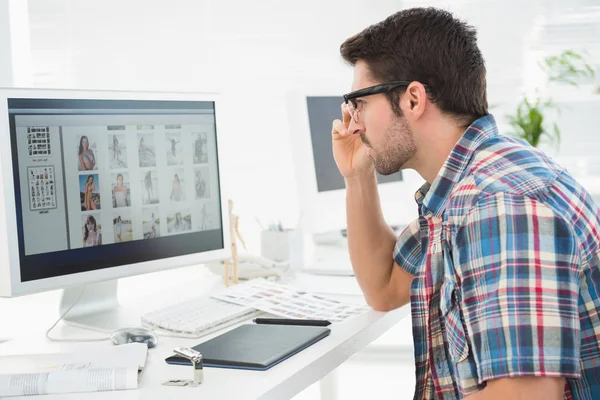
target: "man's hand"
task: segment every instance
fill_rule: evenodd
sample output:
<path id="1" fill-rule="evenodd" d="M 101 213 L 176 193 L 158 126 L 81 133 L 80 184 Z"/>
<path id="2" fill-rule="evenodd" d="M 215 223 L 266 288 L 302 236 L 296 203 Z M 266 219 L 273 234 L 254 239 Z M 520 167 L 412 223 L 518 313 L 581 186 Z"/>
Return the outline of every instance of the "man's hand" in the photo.
<path id="1" fill-rule="evenodd" d="M 360 135 L 350 133 L 349 128 L 351 121 L 351 117 L 347 109 L 346 103 L 341 105 L 343 121 L 337 119 L 333 121 L 332 133 L 333 151 L 334 157 L 339 170 L 346 179 L 359 175 L 363 173 L 372 171 L 373 164 L 367 153 L 367 147 L 361 142 Z"/>

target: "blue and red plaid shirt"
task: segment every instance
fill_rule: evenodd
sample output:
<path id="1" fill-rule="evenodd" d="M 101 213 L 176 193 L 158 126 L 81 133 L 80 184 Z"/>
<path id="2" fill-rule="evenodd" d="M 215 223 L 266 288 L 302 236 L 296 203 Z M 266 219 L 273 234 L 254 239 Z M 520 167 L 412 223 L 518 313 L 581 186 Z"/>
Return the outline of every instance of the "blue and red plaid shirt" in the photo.
<path id="1" fill-rule="evenodd" d="M 414 277 L 411 289 L 411 301 L 416 369 L 415 399 L 459 399 L 484 388 L 487 381 L 500 378 L 526 376 L 566 377 L 564 399 L 600 399 L 600 211 L 588 192 L 579 185 L 567 171 L 544 154 L 521 141 L 499 134 L 493 117 L 489 115 L 474 122 L 457 143 L 433 183 L 422 186 L 416 194 L 420 217 L 401 233 L 394 252 L 395 261 Z"/>

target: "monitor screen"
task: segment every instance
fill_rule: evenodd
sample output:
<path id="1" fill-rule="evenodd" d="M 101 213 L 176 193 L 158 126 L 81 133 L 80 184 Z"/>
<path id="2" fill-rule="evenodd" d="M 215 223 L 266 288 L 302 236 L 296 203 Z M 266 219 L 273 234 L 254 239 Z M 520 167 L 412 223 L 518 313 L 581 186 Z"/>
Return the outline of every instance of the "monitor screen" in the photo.
<path id="1" fill-rule="evenodd" d="M 8 105 L 21 276 L 22 282 L 209 251 L 224 248 L 214 101 L 175 101 L 8 98 Z"/>
<path id="2" fill-rule="evenodd" d="M 317 188 L 319 192 L 338 190 L 345 189 L 344 179 L 338 169 L 333 156 L 331 135 L 332 121 L 336 119 L 340 119 L 340 106 L 343 102 L 343 97 L 332 97 L 321 96 L 317 97 L 307 97 L 307 105 L 314 162 L 317 181 Z M 400 172 L 387 176 L 377 174 L 378 183 L 398 182 L 402 180 L 402 174 Z"/>

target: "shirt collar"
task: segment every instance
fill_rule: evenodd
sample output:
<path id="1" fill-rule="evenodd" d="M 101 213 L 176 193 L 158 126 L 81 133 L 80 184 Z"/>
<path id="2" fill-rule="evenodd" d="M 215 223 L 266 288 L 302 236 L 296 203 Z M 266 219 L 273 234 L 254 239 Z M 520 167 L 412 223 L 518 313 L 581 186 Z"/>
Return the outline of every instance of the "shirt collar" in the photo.
<path id="1" fill-rule="evenodd" d="M 467 129 L 458 141 L 449 155 L 432 184 L 425 183 L 415 194 L 415 199 L 418 205 L 423 207 L 423 214 L 429 214 L 427 211 L 439 217 L 443 214 L 449 197 L 457 183 L 461 180 L 469 163 L 476 149 L 485 141 L 498 135 L 498 131 L 494 117 L 491 114 L 480 118 L 473 122 Z"/>

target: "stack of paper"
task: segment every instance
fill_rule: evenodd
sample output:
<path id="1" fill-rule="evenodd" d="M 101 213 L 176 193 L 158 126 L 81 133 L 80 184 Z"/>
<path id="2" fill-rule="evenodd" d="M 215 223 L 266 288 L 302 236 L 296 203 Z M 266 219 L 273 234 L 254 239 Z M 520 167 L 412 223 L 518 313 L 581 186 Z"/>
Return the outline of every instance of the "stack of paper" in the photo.
<path id="1" fill-rule="evenodd" d="M 117 346 L 103 344 L 94 349 L 73 353 L 33 354 L 0 357 L 0 397 L 31 395 L 137 389 L 142 371 L 145 365 L 148 351 L 146 344 L 138 343 L 133 343 Z"/>
<path id="2" fill-rule="evenodd" d="M 249 306 L 268 313 L 288 318 L 309 319 L 326 319 L 333 323 L 344 321 L 368 311 L 370 307 L 363 305 L 358 305 L 339 301 L 329 298 L 300 290 L 284 285 L 260 279 L 256 279 L 245 283 L 232 286 L 212 296 L 218 299 L 245 306 Z"/>

